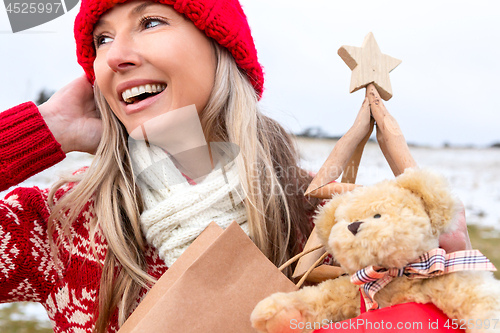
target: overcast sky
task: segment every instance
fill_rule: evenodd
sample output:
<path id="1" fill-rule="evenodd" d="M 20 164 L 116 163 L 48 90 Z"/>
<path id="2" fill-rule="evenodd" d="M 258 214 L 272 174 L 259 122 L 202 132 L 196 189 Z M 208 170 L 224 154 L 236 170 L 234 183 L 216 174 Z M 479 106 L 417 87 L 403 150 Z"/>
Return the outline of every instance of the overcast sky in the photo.
<path id="1" fill-rule="evenodd" d="M 319 126 L 327 133 L 337 135 L 345 133 L 351 125 L 364 98 L 364 90 L 349 94 L 351 71 L 336 53 L 341 45 L 361 46 L 366 33 L 373 32 L 382 52 L 403 61 L 390 75 L 394 97 L 385 104 L 398 121 L 408 141 L 421 144 L 440 145 L 444 143 L 486 145 L 500 141 L 500 103 L 495 96 L 499 96 L 500 85 L 494 82 L 500 78 L 500 1 L 496 0 L 428 0 L 412 1 L 390 0 L 348 1 L 326 0 L 241 0 L 250 22 L 261 62 L 265 68 L 266 78 L 264 97 L 261 104 L 267 114 L 280 121 L 288 130 L 297 133 L 309 127 Z M 0 109 L 3 110 L 22 102 L 35 99 L 41 89 L 57 90 L 84 72 L 76 62 L 73 23 L 79 6 L 60 18 L 24 32 L 12 34 L 4 6 L 0 8 Z"/>

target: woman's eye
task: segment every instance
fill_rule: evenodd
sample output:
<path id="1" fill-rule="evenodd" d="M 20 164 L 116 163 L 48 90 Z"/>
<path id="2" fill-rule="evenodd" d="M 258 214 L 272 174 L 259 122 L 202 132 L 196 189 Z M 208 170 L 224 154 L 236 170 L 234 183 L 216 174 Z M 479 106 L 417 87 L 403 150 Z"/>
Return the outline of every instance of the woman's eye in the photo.
<path id="1" fill-rule="evenodd" d="M 381 215 L 380 214 L 376 214 L 372 217 L 377 218 L 381 218 Z"/>
<path id="2" fill-rule="evenodd" d="M 160 22 L 156 20 L 152 20 L 150 21 L 145 24 L 145 28 L 150 28 L 154 27 L 161 24 L 160 23 Z"/>
<path id="3" fill-rule="evenodd" d="M 108 43 L 113 40 L 111 37 L 105 36 L 103 35 L 99 35 L 94 37 L 94 43 L 97 49 L 100 46 L 105 44 Z"/>
<path id="4" fill-rule="evenodd" d="M 145 17 L 140 20 L 141 23 L 145 29 L 150 29 L 162 24 L 166 24 L 167 23 L 163 20 L 159 18 L 153 17 Z"/>

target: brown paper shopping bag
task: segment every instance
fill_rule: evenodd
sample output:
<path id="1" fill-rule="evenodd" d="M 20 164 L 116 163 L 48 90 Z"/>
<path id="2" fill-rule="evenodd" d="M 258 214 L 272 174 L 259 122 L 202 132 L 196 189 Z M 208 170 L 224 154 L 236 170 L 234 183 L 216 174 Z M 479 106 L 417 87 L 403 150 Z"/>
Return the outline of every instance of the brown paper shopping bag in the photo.
<path id="1" fill-rule="evenodd" d="M 166 332 L 171 333 L 202 332 L 206 333 L 237 332 L 255 332 L 250 323 L 250 314 L 259 301 L 276 292 L 288 292 L 297 290 L 296 286 L 281 273 L 262 253 L 234 221 L 225 231 L 214 223 L 210 224 L 159 280 L 119 331 L 119 333 L 135 333 L 144 332 L 153 333 Z"/>

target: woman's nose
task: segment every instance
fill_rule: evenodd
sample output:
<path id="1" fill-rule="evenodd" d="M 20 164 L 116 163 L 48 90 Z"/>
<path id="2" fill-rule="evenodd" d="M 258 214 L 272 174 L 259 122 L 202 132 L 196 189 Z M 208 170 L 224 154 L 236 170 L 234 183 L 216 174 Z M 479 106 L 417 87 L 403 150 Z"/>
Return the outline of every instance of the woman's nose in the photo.
<path id="1" fill-rule="evenodd" d="M 141 61 L 139 54 L 135 51 L 134 47 L 134 43 L 132 38 L 124 36 L 116 36 L 112 42 L 107 52 L 107 62 L 109 67 L 115 72 L 123 72 L 128 71 L 140 65 Z"/>

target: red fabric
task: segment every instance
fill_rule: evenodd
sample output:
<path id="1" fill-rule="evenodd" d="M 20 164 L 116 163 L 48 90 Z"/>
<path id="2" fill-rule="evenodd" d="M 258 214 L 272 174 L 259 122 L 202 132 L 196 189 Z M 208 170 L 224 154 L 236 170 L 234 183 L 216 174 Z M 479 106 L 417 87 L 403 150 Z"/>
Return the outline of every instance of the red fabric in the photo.
<path id="1" fill-rule="evenodd" d="M 35 104 L 31 102 L 27 102 L 0 113 L 0 191 L 6 190 L 11 186 L 19 183 L 25 180 L 31 176 L 59 162 L 65 158 L 64 152 L 62 152 L 60 144 L 56 141 L 39 112 Z"/>
<path id="2" fill-rule="evenodd" d="M 151 0 L 162 4 L 171 5 L 178 12 L 184 15 L 209 37 L 213 38 L 222 46 L 228 49 L 231 53 L 239 67 L 245 71 L 259 97 L 261 97 L 264 89 L 264 77 L 263 70 L 258 60 L 257 53 L 247 19 L 238 0 Z M 126 2 L 128 0 L 82 0 L 80 10 L 75 21 L 74 31 L 77 47 L 77 56 L 78 62 L 84 69 L 90 82 L 93 83 L 95 79 L 93 64 L 95 57 L 95 52 L 92 34 L 94 25 L 99 19 L 101 15 L 118 3 Z"/>
<path id="3" fill-rule="evenodd" d="M 366 306 L 363 295 L 360 288 L 359 293 L 360 291 L 360 314 L 362 314 L 366 312 L 367 312 L 366 307 Z"/>
<path id="4" fill-rule="evenodd" d="M 331 324 L 321 329 L 315 330 L 314 333 L 346 332 L 370 333 L 402 331 L 409 333 L 434 332 L 436 333 L 447 332 L 465 332 L 465 330 L 459 329 L 454 329 L 452 321 L 439 309 L 433 304 L 405 303 L 390 307 L 364 313 L 353 319 Z"/>
<path id="5" fill-rule="evenodd" d="M 182 172 L 181 173 L 186 179 L 190 185 L 196 185 L 196 182 L 188 176 Z"/>

